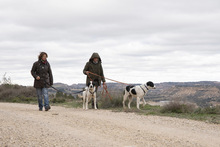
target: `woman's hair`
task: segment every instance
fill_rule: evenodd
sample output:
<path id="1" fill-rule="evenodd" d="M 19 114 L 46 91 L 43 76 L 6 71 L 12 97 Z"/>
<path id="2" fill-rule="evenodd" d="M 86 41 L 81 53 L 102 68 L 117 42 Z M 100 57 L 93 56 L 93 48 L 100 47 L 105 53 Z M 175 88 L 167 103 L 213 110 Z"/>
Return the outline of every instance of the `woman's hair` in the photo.
<path id="1" fill-rule="evenodd" d="M 46 52 L 40 52 L 40 55 L 38 57 L 39 60 L 41 60 L 44 54 L 45 55 L 46 55 L 47 58 L 48 56 Z"/>

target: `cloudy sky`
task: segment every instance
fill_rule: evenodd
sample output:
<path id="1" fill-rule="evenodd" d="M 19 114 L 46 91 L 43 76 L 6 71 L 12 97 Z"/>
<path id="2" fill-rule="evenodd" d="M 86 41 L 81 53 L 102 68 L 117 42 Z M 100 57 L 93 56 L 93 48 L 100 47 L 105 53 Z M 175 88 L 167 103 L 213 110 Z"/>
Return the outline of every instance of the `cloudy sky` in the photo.
<path id="1" fill-rule="evenodd" d="M 220 81 L 220 0 L 181 0 L 183 1 L 172 0 L 96 0 L 0 0 L 0 76 L 3 76 L 6 71 L 11 78 L 13 83 L 24 85 L 33 85 L 33 79 L 30 73 L 32 65 L 37 59 L 39 52 L 44 51 L 49 55 L 48 60 L 51 64 L 54 77 L 54 82 L 60 82 L 68 84 L 79 83 L 85 83 L 85 77 L 82 73 L 83 68 L 93 52 L 98 52 L 102 58 L 104 71 L 106 77 L 129 83 L 144 83 L 150 80 L 154 82 L 165 82 L 206 81 Z"/>

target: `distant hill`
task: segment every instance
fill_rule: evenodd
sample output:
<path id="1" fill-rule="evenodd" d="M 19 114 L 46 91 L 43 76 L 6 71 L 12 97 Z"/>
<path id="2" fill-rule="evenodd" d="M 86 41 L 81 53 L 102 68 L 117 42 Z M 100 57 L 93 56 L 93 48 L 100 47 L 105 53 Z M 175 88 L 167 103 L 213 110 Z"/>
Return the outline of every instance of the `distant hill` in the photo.
<path id="1" fill-rule="evenodd" d="M 168 101 L 173 100 L 187 101 L 188 102 L 195 103 L 200 106 L 203 106 L 220 104 L 220 82 L 214 82 L 204 81 L 200 82 L 183 82 L 179 83 L 177 82 L 173 83 L 171 82 L 156 84 L 158 89 L 152 90 L 151 89 L 147 95 L 148 99 L 155 101 L 168 100 Z"/>
<path id="2" fill-rule="evenodd" d="M 176 100 L 185 101 L 193 103 L 195 103 L 200 106 L 203 106 L 220 104 L 220 82 L 204 81 L 200 81 L 202 82 L 174 82 L 156 83 L 156 89 L 152 90 L 149 91 L 145 98 L 148 100 L 153 101 L 162 101 L 167 100 L 165 101 Z M 81 89 L 85 87 L 85 84 L 75 84 L 69 85 L 61 83 L 55 83 L 54 86 L 55 87 L 60 90 L 67 93 L 71 94 L 78 91 L 83 90 Z M 120 95 L 124 94 L 123 93 L 123 89 L 124 89 L 126 85 L 115 83 L 107 83 L 108 89 L 111 94 L 116 93 Z M 51 89 L 50 88 L 50 92 L 54 93 L 55 91 Z M 137 84 L 132 84 L 135 85 L 139 85 Z M 101 88 L 98 90 L 102 90 Z"/>

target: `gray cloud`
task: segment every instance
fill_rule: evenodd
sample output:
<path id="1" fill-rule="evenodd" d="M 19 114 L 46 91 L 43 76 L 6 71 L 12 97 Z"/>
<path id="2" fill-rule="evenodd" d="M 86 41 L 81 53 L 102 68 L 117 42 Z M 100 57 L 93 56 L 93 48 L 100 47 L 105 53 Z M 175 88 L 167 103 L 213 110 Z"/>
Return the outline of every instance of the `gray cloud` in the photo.
<path id="1" fill-rule="evenodd" d="M 220 18 L 219 1 L 215 0 L 176 1 L 172 0 L 165 1 L 125 0 L 120 1 L 114 0 L 109 0 L 105 1 L 99 0 L 92 1 L 86 0 L 78 1 L 68 0 L 64 1 L 52 0 L 43 1 L 25 0 L 18 1 L 8 0 L 0 0 L 0 28 L 1 32 L 0 41 L 0 50 L 1 54 L 0 65 L 0 76 L 7 72 L 11 76 L 14 83 L 32 85 L 33 79 L 30 75 L 31 65 L 35 62 L 40 51 L 46 51 L 49 55 L 48 59 L 51 64 L 56 82 L 62 82 L 70 84 L 85 81 L 85 77 L 82 73 L 83 68 L 93 52 L 99 52 L 102 58 L 106 77 L 114 78 L 126 82 L 138 82 L 142 83 L 147 80 L 151 80 L 156 82 L 173 81 L 181 81 L 220 80 L 218 76 L 220 67 L 219 59 L 220 55 Z"/>

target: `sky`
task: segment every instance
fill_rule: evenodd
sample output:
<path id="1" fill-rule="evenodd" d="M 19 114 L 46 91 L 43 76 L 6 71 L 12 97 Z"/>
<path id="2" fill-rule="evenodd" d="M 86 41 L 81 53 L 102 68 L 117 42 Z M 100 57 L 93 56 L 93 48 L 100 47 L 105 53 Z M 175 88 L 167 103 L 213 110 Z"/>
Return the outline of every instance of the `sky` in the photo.
<path id="1" fill-rule="evenodd" d="M 145 83 L 148 81 L 152 81 L 156 83 L 165 82 L 185 82 L 208 81 L 220 81 L 220 0 L 181 0 L 183 1 L 171 0 L 95 0 L 10 0 L 0 0 L 0 77 L 7 73 L 7 77 L 11 77 L 12 83 L 27 86 L 33 85 L 34 80 L 30 73 L 31 68 L 41 51 L 48 52 L 48 60 L 52 68 L 54 82 L 61 82 L 70 85 L 76 83 L 85 83 L 86 76 L 82 72 L 85 65 L 88 61 L 93 52 L 98 52 L 102 59 L 102 64 L 105 76 L 109 78 L 128 83 Z"/>

